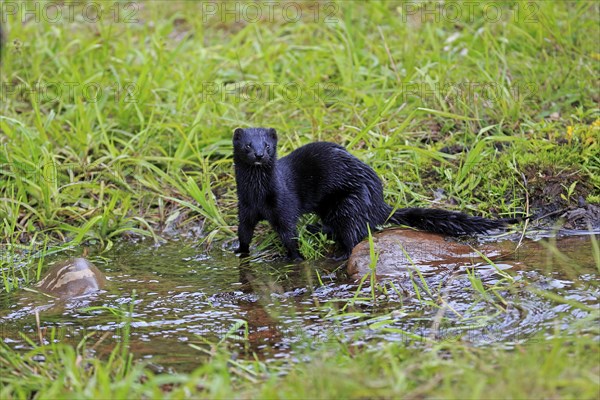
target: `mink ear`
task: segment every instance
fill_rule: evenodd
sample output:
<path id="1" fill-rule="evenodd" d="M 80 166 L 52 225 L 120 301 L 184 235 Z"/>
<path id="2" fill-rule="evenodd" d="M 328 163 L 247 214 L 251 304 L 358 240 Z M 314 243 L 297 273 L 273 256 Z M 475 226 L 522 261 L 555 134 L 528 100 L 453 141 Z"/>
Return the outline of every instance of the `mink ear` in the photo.
<path id="1" fill-rule="evenodd" d="M 273 139 L 276 140 L 277 140 L 277 134 L 275 129 L 273 128 L 269 128 L 268 131 L 269 136 Z"/>
<path id="2" fill-rule="evenodd" d="M 236 128 L 234 131 L 234 133 L 233 140 L 236 141 L 240 140 L 242 135 L 244 132 L 245 131 L 241 128 Z"/>

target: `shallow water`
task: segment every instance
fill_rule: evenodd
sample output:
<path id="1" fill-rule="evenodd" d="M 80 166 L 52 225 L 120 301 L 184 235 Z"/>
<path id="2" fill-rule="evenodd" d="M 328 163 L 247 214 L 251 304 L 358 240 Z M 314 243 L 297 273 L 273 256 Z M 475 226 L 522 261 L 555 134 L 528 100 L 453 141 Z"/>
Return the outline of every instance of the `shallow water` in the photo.
<path id="1" fill-rule="evenodd" d="M 404 341 L 413 345 L 434 341 L 460 339 L 478 345 L 496 344 L 508 347 L 554 334 L 556 330 L 573 332 L 592 328 L 598 321 L 599 275 L 589 236 L 526 241 L 517 253 L 492 265 L 467 265 L 457 268 L 430 268 L 393 281 L 381 282 L 373 293 L 367 281 L 361 289 L 345 276 L 343 265 L 329 261 L 294 263 L 257 261 L 242 262 L 229 251 L 217 249 L 207 252 L 202 248 L 180 242 L 171 242 L 157 247 L 146 244 L 120 244 L 107 253 L 88 258 L 107 275 L 109 282 L 106 290 L 92 296 L 61 303 L 38 294 L 23 292 L 0 294 L 1 339 L 15 349 L 30 348 L 18 331 L 26 333 L 34 342 L 39 342 L 34 310 L 38 310 L 45 341 L 50 339 L 50 328 L 56 328 L 56 340 L 78 343 L 87 333 L 89 347 L 106 335 L 95 351 L 106 355 L 121 338 L 125 317 L 106 308 L 85 309 L 91 307 L 106 306 L 127 311 L 134 300 L 130 340 L 131 349 L 138 359 L 146 359 L 157 369 L 190 370 L 206 357 L 190 343 L 206 349 L 227 337 L 224 344 L 242 357 L 258 357 L 266 361 L 301 353 L 301 349 L 334 340 L 375 344 L 381 341 Z M 232 329 L 243 320 L 248 328 Z M 475 287 L 485 288 L 483 295 Z"/>

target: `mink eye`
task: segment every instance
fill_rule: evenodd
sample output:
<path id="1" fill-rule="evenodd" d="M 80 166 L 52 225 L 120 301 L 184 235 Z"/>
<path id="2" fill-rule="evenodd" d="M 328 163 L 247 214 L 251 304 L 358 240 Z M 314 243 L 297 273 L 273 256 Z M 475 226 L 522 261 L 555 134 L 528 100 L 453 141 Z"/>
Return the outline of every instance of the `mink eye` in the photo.
<path id="1" fill-rule="evenodd" d="M 270 145 L 268 144 L 267 143 L 265 147 L 267 151 L 268 150 L 270 149 Z"/>
<path id="2" fill-rule="evenodd" d="M 250 144 L 246 144 L 245 147 L 247 149 L 251 149 L 251 145 Z"/>

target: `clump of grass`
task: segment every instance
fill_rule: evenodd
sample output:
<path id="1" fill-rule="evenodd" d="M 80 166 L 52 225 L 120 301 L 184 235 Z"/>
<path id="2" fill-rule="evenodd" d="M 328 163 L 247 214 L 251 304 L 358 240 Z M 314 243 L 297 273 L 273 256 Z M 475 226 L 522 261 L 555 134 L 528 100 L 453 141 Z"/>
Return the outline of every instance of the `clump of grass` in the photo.
<path id="1" fill-rule="evenodd" d="M 319 222 L 315 215 L 311 215 L 301 220 L 299 224 L 300 228 L 298 232 L 298 237 L 299 249 L 304 258 L 308 260 L 313 260 L 325 257 L 332 254 L 335 249 L 335 243 L 333 239 L 329 237 L 323 232 L 319 231 L 320 227 Z M 309 229 L 309 227 L 313 227 L 316 229 Z"/>

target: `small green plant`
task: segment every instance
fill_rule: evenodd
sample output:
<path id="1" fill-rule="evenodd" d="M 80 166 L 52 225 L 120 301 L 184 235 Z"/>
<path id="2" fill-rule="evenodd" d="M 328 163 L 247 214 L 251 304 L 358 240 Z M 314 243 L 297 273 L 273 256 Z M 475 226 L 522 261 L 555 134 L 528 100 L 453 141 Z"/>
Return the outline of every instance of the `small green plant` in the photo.
<path id="1" fill-rule="evenodd" d="M 574 181 L 568 188 L 563 185 L 560 185 L 566 190 L 566 194 L 561 193 L 561 198 L 567 202 L 570 203 L 572 202 L 572 198 L 575 192 L 575 188 L 578 182 Z"/>
<path id="2" fill-rule="evenodd" d="M 327 237 L 327 235 L 320 231 L 311 232 L 308 228 L 312 224 L 318 227 L 316 216 L 309 216 L 308 218 L 304 218 L 299 224 L 298 237 L 299 235 L 298 241 L 300 252 L 306 260 L 313 260 L 325 257 L 334 247 L 335 243 L 332 238 Z"/>

